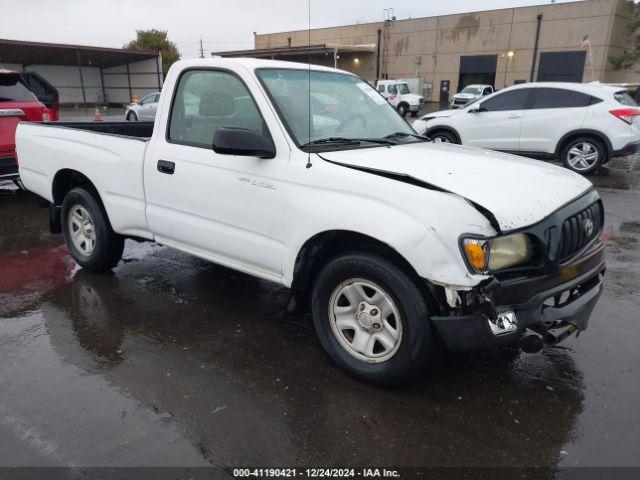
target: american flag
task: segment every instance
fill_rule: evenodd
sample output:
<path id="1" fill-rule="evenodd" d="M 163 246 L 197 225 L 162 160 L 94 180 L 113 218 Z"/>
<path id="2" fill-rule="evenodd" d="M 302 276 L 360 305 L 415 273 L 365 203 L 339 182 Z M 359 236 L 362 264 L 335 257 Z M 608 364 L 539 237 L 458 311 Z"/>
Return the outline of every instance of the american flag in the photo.
<path id="1" fill-rule="evenodd" d="M 589 35 L 587 34 L 588 35 L 584 35 L 584 36 L 580 42 L 580 47 L 583 48 L 587 47 L 591 45 L 591 41 Z"/>

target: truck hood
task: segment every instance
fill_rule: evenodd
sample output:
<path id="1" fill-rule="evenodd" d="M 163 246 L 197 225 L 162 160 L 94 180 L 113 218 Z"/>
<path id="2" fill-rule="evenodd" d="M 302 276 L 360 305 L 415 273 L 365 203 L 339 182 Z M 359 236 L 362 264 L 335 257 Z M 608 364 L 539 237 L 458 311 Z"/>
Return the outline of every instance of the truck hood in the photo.
<path id="1" fill-rule="evenodd" d="M 423 98 L 419 95 L 415 94 L 405 94 L 401 96 L 403 100 L 408 101 L 412 103 L 419 103 L 420 99 Z"/>
<path id="2" fill-rule="evenodd" d="M 592 187 L 591 183 L 583 177 L 564 168 L 547 163 L 492 151 L 456 145 L 425 143 L 414 144 L 321 153 L 323 159 L 348 167 L 384 174 L 395 174 L 397 181 L 417 180 L 424 183 L 426 188 L 438 188 L 458 195 L 489 211 L 503 232 L 522 228 L 537 223 L 561 207 L 580 196 Z"/>
<path id="3" fill-rule="evenodd" d="M 473 94 L 461 93 L 459 93 L 455 95 L 454 94 L 453 98 L 465 99 L 469 100 L 473 99 L 477 97 L 477 95 Z"/>

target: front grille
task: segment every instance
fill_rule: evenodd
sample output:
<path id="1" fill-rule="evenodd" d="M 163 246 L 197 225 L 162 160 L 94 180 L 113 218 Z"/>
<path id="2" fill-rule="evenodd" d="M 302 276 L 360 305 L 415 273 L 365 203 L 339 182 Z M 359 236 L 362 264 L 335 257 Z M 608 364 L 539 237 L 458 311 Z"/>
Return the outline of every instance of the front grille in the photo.
<path id="1" fill-rule="evenodd" d="M 601 202 L 597 201 L 578 213 L 566 219 L 562 224 L 560 242 L 558 252 L 558 258 L 562 261 L 569 258 L 578 252 L 592 240 L 599 235 L 603 227 L 603 211 Z"/>

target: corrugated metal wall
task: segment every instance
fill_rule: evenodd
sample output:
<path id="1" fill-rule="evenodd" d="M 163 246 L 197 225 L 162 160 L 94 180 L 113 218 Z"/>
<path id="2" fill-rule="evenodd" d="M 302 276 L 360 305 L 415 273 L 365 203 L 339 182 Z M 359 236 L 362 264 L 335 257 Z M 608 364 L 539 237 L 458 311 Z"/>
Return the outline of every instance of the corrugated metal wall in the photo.
<path id="1" fill-rule="evenodd" d="M 130 102 L 132 95 L 140 98 L 149 93 L 159 91 L 163 82 L 161 57 L 134 62 L 128 64 L 129 75 L 127 75 L 127 64 L 102 69 L 102 75 L 100 67 L 82 67 L 82 83 L 78 67 L 74 66 L 39 65 L 29 65 L 25 70 L 39 73 L 59 90 L 61 103 L 69 105 L 83 104 L 83 95 L 81 86 L 83 82 L 86 100 L 87 104 L 94 104 L 107 102 L 111 104 L 126 104 Z M 8 69 L 22 71 L 21 65 L 3 62 L 2 66 Z"/>

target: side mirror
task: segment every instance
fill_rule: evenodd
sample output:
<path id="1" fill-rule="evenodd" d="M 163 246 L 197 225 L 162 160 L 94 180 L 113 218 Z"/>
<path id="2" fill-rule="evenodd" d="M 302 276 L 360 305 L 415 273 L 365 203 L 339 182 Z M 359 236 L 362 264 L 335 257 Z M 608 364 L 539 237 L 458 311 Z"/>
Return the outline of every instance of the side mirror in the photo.
<path id="1" fill-rule="evenodd" d="M 475 105 L 470 106 L 468 110 L 468 113 L 474 113 L 485 112 L 488 110 L 487 109 L 478 104 L 473 104 Z"/>
<path id="2" fill-rule="evenodd" d="M 276 154 L 275 146 L 270 138 L 265 138 L 252 130 L 239 128 L 219 128 L 216 132 L 213 139 L 213 149 L 216 153 L 228 155 L 247 156 L 263 158 L 274 158 Z"/>

